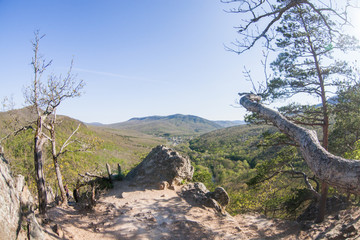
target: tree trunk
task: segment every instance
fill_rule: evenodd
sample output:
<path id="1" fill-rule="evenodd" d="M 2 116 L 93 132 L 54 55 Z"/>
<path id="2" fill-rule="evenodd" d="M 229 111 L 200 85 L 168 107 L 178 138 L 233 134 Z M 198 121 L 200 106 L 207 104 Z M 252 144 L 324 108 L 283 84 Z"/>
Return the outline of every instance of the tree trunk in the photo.
<path id="1" fill-rule="evenodd" d="M 110 166 L 107 162 L 106 164 L 106 168 L 108 173 L 108 176 L 110 184 L 112 184 L 112 175 Z"/>
<path id="2" fill-rule="evenodd" d="M 57 158 L 55 158 L 53 159 L 54 163 L 54 166 L 56 174 L 58 184 L 61 194 L 61 202 L 62 200 L 61 204 L 62 206 L 66 206 L 68 205 L 67 196 L 64 186 L 62 178 L 62 176 L 59 164 L 58 163 Z"/>
<path id="3" fill-rule="evenodd" d="M 118 178 L 119 180 L 123 180 L 122 171 L 121 166 L 118 162 L 117 167 L 118 165 Z"/>
<path id="4" fill-rule="evenodd" d="M 334 155 L 328 152 L 321 145 L 316 135 L 316 132 L 299 126 L 289 121 L 277 112 L 265 107 L 259 103 L 253 102 L 250 100 L 249 95 L 240 98 L 240 104 L 250 111 L 258 113 L 261 117 L 270 121 L 281 131 L 286 134 L 300 145 L 300 150 L 307 164 L 317 177 L 324 182 L 332 186 L 342 189 L 351 193 L 360 194 L 360 161 L 345 159 Z"/>
<path id="5" fill-rule="evenodd" d="M 64 186 L 63 182 L 62 177 L 60 166 L 58 162 L 58 156 L 56 148 L 56 133 L 55 129 L 56 113 L 54 114 L 54 119 L 50 126 L 51 126 L 50 131 L 51 137 L 52 151 L 52 155 L 53 159 L 54 167 L 56 174 L 58 184 L 61 194 L 61 205 L 64 206 L 68 205 L 67 196 Z"/>
<path id="6" fill-rule="evenodd" d="M 34 159 L 36 178 L 37 188 L 38 192 L 39 212 L 41 214 L 45 214 L 46 210 L 47 200 L 47 196 L 45 182 L 45 177 L 43 168 L 44 162 L 43 156 L 44 150 L 44 145 L 46 141 L 46 139 L 42 134 L 42 117 L 39 117 L 37 123 L 37 130 L 35 134 L 34 143 Z"/>
<path id="7" fill-rule="evenodd" d="M 316 218 L 315 223 L 320 223 L 324 221 L 326 210 L 326 203 L 328 192 L 328 184 L 324 181 L 323 180 L 321 187 L 321 196 L 319 202 L 319 209 L 318 214 Z"/>

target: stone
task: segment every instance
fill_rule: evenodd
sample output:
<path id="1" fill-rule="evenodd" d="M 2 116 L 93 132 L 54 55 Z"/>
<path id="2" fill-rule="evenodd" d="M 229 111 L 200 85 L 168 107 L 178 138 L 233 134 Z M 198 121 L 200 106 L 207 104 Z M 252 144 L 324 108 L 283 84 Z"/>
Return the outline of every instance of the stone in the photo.
<path id="1" fill-rule="evenodd" d="M 29 230 L 30 239 L 42 240 L 45 239 L 45 236 L 40 226 L 35 217 L 34 213 L 30 213 L 27 218 Z"/>
<path id="2" fill-rule="evenodd" d="M 32 196 L 30 191 L 25 183 L 25 179 L 24 176 L 20 175 L 19 175 L 15 177 L 15 183 L 17 191 L 20 193 L 19 196 L 20 203 L 23 209 L 23 211 L 27 209 L 29 211 L 33 211 L 34 209 L 35 204 L 34 203 L 34 199 Z"/>
<path id="3" fill-rule="evenodd" d="M 10 174 L 10 171 L 5 159 L 1 154 L 0 167 L 0 227 L 0 239 L 16 239 L 19 229 L 19 224 L 21 217 L 21 211 L 20 206 L 19 193 L 16 188 L 14 180 Z"/>
<path id="4" fill-rule="evenodd" d="M 47 201 L 46 199 L 47 203 L 47 204 L 51 204 L 51 203 L 55 202 L 55 195 L 51 186 L 50 185 L 46 185 L 46 189 L 47 195 L 46 193 Z"/>
<path id="5" fill-rule="evenodd" d="M 128 173 L 125 179 L 131 181 L 137 185 L 147 186 L 158 187 L 159 183 L 166 181 L 171 185 L 178 185 L 184 181 L 191 180 L 194 172 L 194 169 L 189 159 L 181 156 L 180 154 L 173 150 L 164 146 L 158 146 L 154 148 L 140 164 Z"/>
<path id="6" fill-rule="evenodd" d="M 228 205 L 230 201 L 230 197 L 229 196 L 225 190 L 225 189 L 221 187 L 217 187 L 214 191 L 215 192 L 210 192 L 206 193 L 206 196 L 215 200 L 224 208 Z"/>
<path id="7" fill-rule="evenodd" d="M 64 238 L 64 233 L 61 227 L 57 224 L 56 224 L 53 226 L 52 227 L 53 232 L 59 236 L 59 238 L 62 238 L 60 239 Z"/>
<path id="8" fill-rule="evenodd" d="M 3 154 L 0 154 L 0 220 L 0 239 L 8 239 L 10 240 L 17 239 L 19 235 L 29 235 L 33 239 L 41 240 L 45 238 L 44 234 L 34 215 L 33 209 L 34 201 L 29 190 L 25 184 L 25 181 L 23 176 L 12 177 L 9 167 L 5 159 Z M 22 233 L 24 224 L 27 224 L 29 233 Z"/>
<path id="9" fill-rule="evenodd" d="M 185 199 L 192 202 L 193 203 L 204 206 L 214 209 L 220 213 L 224 213 L 225 208 L 228 204 L 230 199 L 226 191 L 221 187 L 217 188 L 214 192 L 210 192 L 203 183 L 199 182 L 194 182 L 196 183 L 191 183 L 184 186 L 181 190 L 181 191 L 180 195 Z"/>
<path id="10" fill-rule="evenodd" d="M 159 183 L 159 190 L 164 190 L 168 189 L 170 185 L 169 184 L 167 181 L 163 181 Z"/>

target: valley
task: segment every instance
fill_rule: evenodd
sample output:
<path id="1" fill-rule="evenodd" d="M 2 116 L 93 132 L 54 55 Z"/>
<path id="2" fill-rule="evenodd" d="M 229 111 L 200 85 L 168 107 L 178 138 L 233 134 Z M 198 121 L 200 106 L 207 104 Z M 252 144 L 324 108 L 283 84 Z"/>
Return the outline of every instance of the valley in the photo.
<path id="1" fill-rule="evenodd" d="M 94 174 L 106 175 L 105 163 L 108 163 L 115 174 L 119 163 L 125 176 L 135 166 L 157 145 L 166 145 L 174 149 L 190 159 L 195 170 L 192 182 L 203 182 L 210 191 L 219 186 L 224 187 L 228 193 L 231 200 L 227 212 L 238 219 L 253 218 L 253 224 L 260 228 L 259 222 L 264 221 L 264 218 L 279 218 L 293 221 L 303 213 L 311 202 L 311 198 L 303 198 L 306 194 L 303 180 L 286 174 L 281 174 L 268 178 L 269 174 L 274 174 L 272 169 L 282 165 L 280 156 L 287 156 L 291 151 L 276 145 L 268 145 L 268 137 L 279 132 L 275 128 L 267 125 L 257 125 L 243 124 L 227 127 L 231 122 L 224 125 L 194 116 L 182 115 L 178 114 L 164 117 L 157 117 L 134 118 L 122 123 L 106 125 L 102 124 L 85 124 L 66 116 L 58 116 L 61 121 L 58 132 L 59 139 L 62 143 L 75 127 L 80 124 L 80 129 L 75 136 L 79 141 L 93 144 L 93 148 L 87 152 L 74 153 L 70 152 L 59 160 L 65 183 L 73 190 L 79 181 L 79 175 L 87 172 Z M 32 141 L 32 130 L 29 129 L 5 140 L 3 144 L 5 155 L 9 161 L 13 174 L 23 174 L 31 191 L 35 194 L 36 189 L 33 176 Z M 14 118 L 20 124 L 31 123 L 31 113 L 25 108 L 19 110 L 0 113 L 0 125 L 3 134 L 11 132 L 10 124 L 5 124 Z M 49 155 L 45 167 L 46 180 L 56 196 L 58 192 L 52 164 Z M 310 175 L 309 168 L 296 156 L 293 161 L 297 168 Z M 238 215 L 253 213 L 263 214 L 261 218 L 254 218 L 249 215 Z M 248 229 L 250 235 L 257 235 L 253 230 Z M 272 231 L 281 231 L 275 229 L 281 226 L 277 225 Z M 336 191 L 329 195 L 336 195 Z"/>

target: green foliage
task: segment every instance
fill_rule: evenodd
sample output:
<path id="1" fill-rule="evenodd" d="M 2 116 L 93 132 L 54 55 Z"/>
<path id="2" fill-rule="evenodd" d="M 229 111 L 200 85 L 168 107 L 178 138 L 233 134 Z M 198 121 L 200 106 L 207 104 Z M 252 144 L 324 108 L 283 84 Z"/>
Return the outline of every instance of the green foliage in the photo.
<path id="1" fill-rule="evenodd" d="M 292 197 L 288 198 L 284 203 L 284 206 L 287 212 L 291 215 L 296 216 L 303 210 L 301 207 L 306 201 L 313 200 L 313 196 L 310 190 L 306 188 L 299 188 L 295 189 L 292 189 L 293 195 L 292 193 Z"/>
<path id="2" fill-rule="evenodd" d="M 267 216 L 285 218 L 294 218 L 294 216 L 285 208 L 285 204 L 294 196 L 293 188 L 299 187 L 300 183 L 297 181 L 291 181 L 284 175 L 279 175 L 259 184 L 255 187 L 251 187 L 243 186 L 242 190 L 235 191 L 231 190 L 229 194 L 231 199 L 230 205 L 226 208 L 232 215 L 236 214 L 248 212 L 258 212 L 266 215 Z"/>
<path id="3" fill-rule="evenodd" d="M 272 127 L 260 125 L 244 125 L 214 131 L 197 137 L 190 141 L 188 146 L 184 145 L 178 146 L 179 151 L 189 156 L 195 166 L 195 171 L 193 181 L 202 181 L 210 189 L 220 186 L 224 187 L 229 194 L 231 199 L 230 204 L 226 209 L 232 214 L 236 214 L 251 211 L 256 211 L 271 216 L 287 218 L 294 218 L 293 212 L 289 213 L 284 204 L 295 195 L 294 189 L 304 188 L 304 181 L 300 178 L 295 178 L 290 174 L 284 174 L 279 172 L 290 170 L 292 166 L 308 172 L 308 169 L 298 154 L 298 150 L 294 146 L 283 147 L 282 142 L 289 142 L 289 139 Z"/>
<path id="4" fill-rule="evenodd" d="M 306 93 L 320 96 L 325 93 L 323 87 L 339 86 L 339 82 L 335 80 L 341 75 L 348 76 L 351 74 L 352 70 L 348 65 L 346 61 L 342 61 L 332 58 L 332 54 L 340 51 L 355 50 L 357 47 L 357 40 L 344 34 L 340 31 L 329 31 L 328 26 L 334 28 L 339 27 L 325 15 L 321 16 L 305 6 L 300 6 L 287 12 L 276 31 L 281 35 L 276 41 L 276 45 L 281 51 L 278 55 L 276 60 L 270 64 L 276 76 L 268 83 L 270 95 L 273 99 L 286 97 L 287 98 L 299 93 Z M 327 21 L 328 25 L 324 25 L 324 17 Z"/>
<path id="5" fill-rule="evenodd" d="M 285 146 L 278 151 L 276 156 L 261 163 L 256 166 L 256 175 L 247 182 L 248 186 L 253 186 L 265 181 L 288 169 L 289 169 L 289 165 L 293 165 L 297 161 L 301 161 L 301 159 L 299 159 L 298 152 L 296 148 L 291 146 Z"/>
<path id="6" fill-rule="evenodd" d="M 2 143 L 5 150 L 5 158 L 9 161 L 13 174 L 16 175 L 20 174 L 24 176 L 25 180 L 28 184 L 30 190 L 35 191 L 36 187 L 34 180 L 35 173 L 33 156 L 34 157 L 33 143 L 34 135 L 30 129 L 26 131 L 13 137 L 8 138 L 7 140 Z"/>
<path id="7" fill-rule="evenodd" d="M 344 155 L 345 158 L 351 159 L 360 160 L 360 140 L 356 141 L 352 150 L 348 152 L 347 151 Z"/>
<path id="8" fill-rule="evenodd" d="M 201 176 L 203 181 L 208 182 L 211 173 L 212 184 L 207 184 L 208 188 L 219 186 L 224 187 L 231 197 L 231 201 L 227 209 L 231 214 L 236 214 L 251 211 L 259 212 L 271 217 L 295 219 L 308 205 L 313 200 L 313 196 L 307 188 L 302 173 L 312 177 L 311 172 L 298 150 L 295 143 L 285 135 L 279 132 L 273 127 L 257 125 L 245 125 L 214 131 L 195 138 L 189 142 L 188 149 L 186 145 L 179 146 L 182 152 L 190 157 L 196 169 L 195 176 L 196 181 Z M 328 195 L 339 194 L 330 191 Z M 308 107 L 309 111 L 314 108 Z M 197 176 L 197 172 L 202 173 Z M 311 180 L 311 184 L 316 183 Z"/>
<path id="9" fill-rule="evenodd" d="M 297 123 L 310 126 L 321 126 L 323 123 L 323 108 L 315 105 L 303 105 L 295 103 L 290 104 L 279 108 L 278 111 L 292 121 L 296 123 Z M 327 107 L 330 113 L 329 104 Z"/>
<path id="10" fill-rule="evenodd" d="M 193 157 L 196 164 L 202 162 L 211 166 L 211 160 L 214 158 L 228 165 L 234 165 L 233 161 L 247 161 L 252 167 L 256 165 L 257 158 L 255 158 L 256 154 L 261 154 L 257 147 L 259 143 L 261 133 L 269 129 L 271 127 L 263 126 L 259 126 L 244 125 L 222 129 L 205 134 L 190 141 L 189 145 L 190 149 L 195 151 L 198 155 Z M 230 162 L 226 160 L 231 160 Z"/>
<path id="11" fill-rule="evenodd" d="M 332 152 L 343 156 L 347 152 L 347 156 L 351 156 L 350 152 L 355 151 L 357 147 L 356 143 L 360 138 L 360 84 L 352 85 L 348 85 L 338 89 L 338 96 L 336 100 L 336 104 L 334 108 L 335 118 L 335 123 L 332 131 L 330 137 L 330 143 L 329 148 Z M 354 155 L 352 158 L 356 158 Z"/>
<path id="12" fill-rule="evenodd" d="M 276 46 L 279 53 L 276 59 L 270 65 L 274 75 L 267 83 L 267 91 L 262 94 L 268 100 L 275 100 L 281 98 L 290 98 L 298 94 L 306 94 L 321 98 L 321 106 L 312 106 L 296 104 L 291 104 L 279 109 L 288 119 L 298 124 L 302 124 L 317 130 L 317 127 L 322 126 L 323 147 L 328 148 L 328 131 L 330 123 L 329 118 L 331 111 L 327 101 L 327 92 L 329 88 L 341 86 L 351 79 L 352 70 L 345 61 L 341 61 L 332 57 L 334 53 L 357 49 L 357 42 L 355 38 L 347 36 L 340 31 L 336 31 L 338 25 L 330 19 L 328 15 L 315 12 L 307 5 L 298 5 L 285 12 L 277 29 L 278 37 L 276 41 Z M 264 140 L 259 144 L 265 146 L 274 146 L 273 151 L 277 152 L 265 161 L 256 165 L 256 174 L 247 181 L 248 185 L 257 188 L 256 194 L 263 193 L 260 198 L 261 205 L 266 214 L 269 209 L 276 210 L 276 206 L 280 207 L 287 203 L 289 207 L 285 209 L 294 214 L 303 201 L 300 189 L 304 189 L 304 182 L 287 173 L 295 173 L 294 169 L 309 174 L 309 170 L 304 163 L 295 148 L 290 146 L 295 144 L 282 134 L 273 132 L 263 134 Z M 252 122 L 256 122 L 257 115 L 249 115 L 248 120 Z M 272 193 L 270 189 L 275 189 L 282 194 Z M 348 77 L 343 81 L 338 81 L 340 76 Z M 266 189 L 262 189 L 265 184 L 269 184 Z"/>
<path id="13" fill-rule="evenodd" d="M 62 172 L 64 183 L 68 185 L 70 189 L 74 188 L 79 177 L 78 174 L 87 172 L 106 175 L 106 169 L 105 164 L 109 163 L 112 169 L 117 170 L 117 164 L 120 163 L 124 173 L 132 166 L 140 161 L 155 146 L 164 143 L 165 140 L 138 133 L 129 131 L 89 127 L 82 124 L 78 132 L 74 137 L 74 143 L 70 144 L 68 148 L 69 151 L 59 159 L 60 168 Z M 4 148 L 5 156 L 10 163 L 11 169 L 14 174 L 20 174 L 25 176 L 25 180 L 34 194 L 36 190 L 34 167 L 34 135 L 33 130 L 29 129 L 14 136 L 8 138 L 1 143 Z M 58 120 L 62 123 L 57 127 L 57 134 L 58 148 L 62 145 L 77 126 L 79 122 L 73 119 L 62 116 L 58 116 Z M 46 159 L 44 166 L 46 182 L 57 192 L 57 185 L 55 172 L 50 149 L 51 145 L 47 142 L 45 151 Z M 14 130 L 9 124 L 4 124 L 5 120 L 9 119 L 9 112 L 0 113 L 0 131 L 3 135 Z M 21 124 L 26 124 L 31 116 L 26 108 L 10 112 L 15 113 L 16 117 Z M 89 144 L 95 147 L 86 152 L 70 152 L 79 148 L 79 144 Z"/>
<path id="14" fill-rule="evenodd" d="M 195 182 L 200 182 L 204 183 L 207 188 L 211 190 L 212 190 L 214 185 L 212 181 L 212 176 L 208 168 L 205 167 L 200 165 L 196 165 L 195 167 L 195 171 L 194 172 L 192 181 Z"/>

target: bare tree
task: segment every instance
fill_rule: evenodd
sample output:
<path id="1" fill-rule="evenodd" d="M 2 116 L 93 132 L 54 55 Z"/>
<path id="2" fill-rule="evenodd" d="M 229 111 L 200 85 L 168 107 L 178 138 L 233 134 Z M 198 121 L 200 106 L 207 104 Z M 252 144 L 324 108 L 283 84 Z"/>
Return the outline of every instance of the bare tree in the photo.
<path id="1" fill-rule="evenodd" d="M 67 205 L 67 196 L 65 187 L 64 187 L 62 175 L 59 162 L 60 157 L 67 153 L 72 152 L 85 152 L 94 147 L 93 145 L 84 142 L 77 139 L 73 139 L 76 134 L 79 130 L 81 126 L 81 122 L 78 125 L 64 142 L 58 150 L 57 149 L 56 127 L 59 123 L 57 120 L 57 115 L 55 110 L 52 117 L 49 123 L 48 127 L 49 127 L 51 146 L 52 157 L 57 180 L 61 195 L 61 205 Z M 69 150 L 67 146 L 74 143 L 78 143 L 79 146 L 76 147 L 75 150 Z"/>
<path id="2" fill-rule="evenodd" d="M 32 44 L 34 55 L 31 63 L 33 70 L 33 77 L 32 84 L 26 89 L 24 94 L 27 103 L 33 107 L 36 113 L 37 119 L 35 128 L 34 143 L 34 161 L 35 167 L 37 188 L 38 192 L 39 210 L 41 214 L 44 214 L 46 210 L 46 196 L 45 177 L 43 168 L 44 162 L 44 145 L 47 140 L 51 140 L 51 138 L 45 134 L 45 129 L 51 129 L 49 122 L 49 117 L 64 100 L 80 96 L 84 83 L 83 81 L 77 81 L 75 76 L 71 73 L 72 67 L 72 63 L 66 75 L 62 76 L 50 75 L 45 83 L 42 80 L 42 76 L 45 70 L 51 65 L 52 61 L 46 61 L 40 53 L 39 48 L 40 40 L 46 35 L 40 35 L 39 31 L 36 31 Z"/>
<path id="3" fill-rule="evenodd" d="M 347 11 L 350 6 L 352 8 L 351 1 L 347 1 L 339 6 L 332 0 L 284 0 L 280 1 L 270 0 L 222 0 L 223 3 L 232 4 L 237 4 L 237 6 L 229 9 L 228 12 L 231 13 L 241 14 L 243 20 L 237 28 L 238 33 L 242 36 L 233 43 L 233 47 L 227 47 L 229 50 L 240 54 L 250 49 L 255 46 L 255 44 L 263 40 L 266 47 L 270 47 L 270 42 L 274 39 L 276 34 L 274 30 L 277 26 L 277 23 L 282 19 L 284 14 L 295 7 L 302 6 L 308 6 L 311 10 L 319 15 L 326 26 L 328 31 L 337 31 L 328 22 L 328 20 L 325 15 L 330 14 L 334 20 L 336 20 L 339 25 L 349 24 Z"/>

